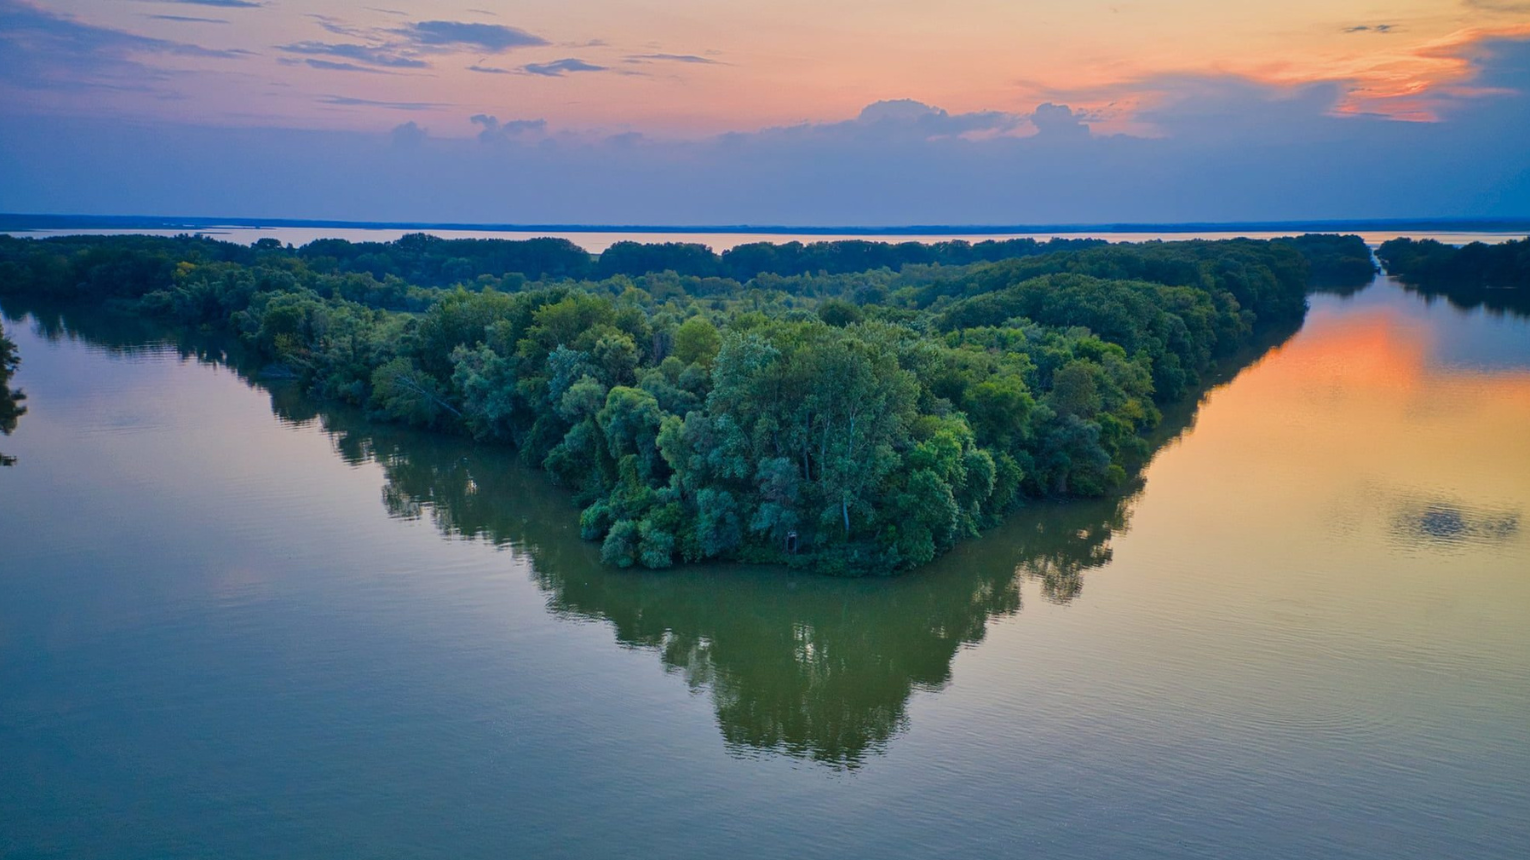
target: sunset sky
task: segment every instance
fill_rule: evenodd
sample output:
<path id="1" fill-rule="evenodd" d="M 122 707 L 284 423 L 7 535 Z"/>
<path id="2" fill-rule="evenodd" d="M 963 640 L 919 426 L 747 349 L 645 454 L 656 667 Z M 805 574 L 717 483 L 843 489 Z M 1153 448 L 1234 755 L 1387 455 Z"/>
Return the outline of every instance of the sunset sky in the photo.
<path id="1" fill-rule="evenodd" d="M 616 0 L 432 3 L 403 0 L 0 0 L 0 176 L 1 210 L 548 221 L 902 223 L 1530 215 L 1530 146 L 1524 145 L 1530 78 L 1530 3 L 1513 0 L 1291 0 L 1282 3 L 962 0 L 934 3 L 905 0 Z M 435 185 L 434 196 L 410 186 L 389 197 L 362 181 L 363 168 Z M 267 172 L 262 183 L 217 175 L 243 163 Z M 1238 207 L 1216 191 L 1240 190 Z M 514 199 L 485 202 L 488 188 Z"/>

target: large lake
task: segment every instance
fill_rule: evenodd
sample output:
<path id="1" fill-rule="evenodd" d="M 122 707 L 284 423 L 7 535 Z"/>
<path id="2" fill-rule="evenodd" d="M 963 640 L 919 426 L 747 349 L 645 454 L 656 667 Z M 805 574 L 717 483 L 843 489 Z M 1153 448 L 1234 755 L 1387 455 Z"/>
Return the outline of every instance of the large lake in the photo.
<path id="1" fill-rule="evenodd" d="M 1034 506 L 929 568 L 892 580 L 834 581 L 763 569 L 606 570 L 582 541 L 569 499 L 501 450 L 370 424 L 355 413 L 322 409 L 286 387 L 247 383 L 206 349 L 183 351 L 110 321 L 10 310 L 30 411 L 0 449 L 18 460 L 0 476 L 0 858 L 446 858 L 1525 858 L 1530 828 L 1530 321 L 1427 301 L 1383 279 L 1353 296 L 1314 295 L 1305 327 L 1206 397 L 1198 412 L 1168 410 L 1173 431 L 1130 494 L 1100 502 Z"/>

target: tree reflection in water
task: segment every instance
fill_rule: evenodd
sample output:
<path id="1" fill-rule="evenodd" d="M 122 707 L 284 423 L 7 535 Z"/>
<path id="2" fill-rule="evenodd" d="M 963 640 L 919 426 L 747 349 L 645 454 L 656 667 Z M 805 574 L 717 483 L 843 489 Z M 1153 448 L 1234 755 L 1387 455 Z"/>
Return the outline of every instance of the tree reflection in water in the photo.
<path id="1" fill-rule="evenodd" d="M 1036 505 L 993 533 L 922 570 L 891 579 L 835 580 L 774 568 L 696 567 L 664 572 L 623 571 L 600 565 L 598 547 L 581 540 L 569 495 L 517 462 L 514 453 L 369 422 L 355 412 L 317 409 L 293 388 L 273 389 L 274 409 L 287 422 L 318 421 L 350 464 L 378 462 L 386 473 L 381 499 L 393 517 L 430 520 L 443 534 L 480 539 L 525 556 L 555 615 L 608 621 L 621 645 L 654 650 L 668 670 L 711 694 L 725 742 L 740 755 L 770 751 L 852 768 L 885 746 L 907 723 L 907 705 L 914 690 L 939 690 L 950 681 L 953 657 L 962 646 L 982 641 L 989 619 L 1019 613 L 1023 579 L 1037 580 L 1046 599 L 1063 604 L 1079 596 L 1086 571 L 1109 562 L 1111 535 L 1125 529 L 1132 496 L 1080 503 Z"/>
<path id="2" fill-rule="evenodd" d="M 16 429 L 19 419 L 28 409 L 20 402 L 25 399 L 25 394 L 18 389 L 11 389 L 10 383 L 19 364 L 20 358 L 16 344 L 6 336 L 3 325 L 0 325 L 0 436 L 9 436 Z M 0 467 L 15 465 L 16 458 L 0 453 Z"/>

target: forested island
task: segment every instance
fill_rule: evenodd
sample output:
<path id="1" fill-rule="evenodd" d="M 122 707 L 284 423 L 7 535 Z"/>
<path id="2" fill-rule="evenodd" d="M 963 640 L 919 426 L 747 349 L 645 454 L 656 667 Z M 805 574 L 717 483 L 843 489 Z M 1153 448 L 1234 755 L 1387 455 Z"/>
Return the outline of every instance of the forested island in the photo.
<path id="1" fill-rule="evenodd" d="M 1142 461 L 1162 406 L 1197 394 L 1209 372 L 1266 333 L 1300 323 L 1310 285 L 1364 282 L 1372 275 L 1371 257 L 1358 236 L 1108 245 L 1090 240 L 916 243 L 834 242 L 745 245 L 719 255 L 699 245 L 619 243 L 596 258 L 564 240 L 446 240 L 416 234 L 392 243 L 315 242 L 297 249 L 265 239 L 251 247 L 191 236 L 0 239 L 0 294 L 64 303 L 107 304 L 177 325 L 227 330 L 262 359 L 270 376 L 290 376 L 311 395 L 362 406 L 382 418 L 510 445 L 576 494 L 582 532 L 612 565 L 658 568 L 707 559 L 786 563 L 834 574 L 885 573 L 923 564 L 1031 498 L 1105 495 Z"/>
<path id="2" fill-rule="evenodd" d="M 1455 304 L 1467 308 L 1484 305 L 1490 308 L 1530 312 L 1530 238 L 1494 244 L 1475 242 L 1459 247 L 1428 239 L 1399 238 L 1383 243 L 1376 252 L 1388 273 L 1410 287 L 1428 295 L 1442 295 Z"/>

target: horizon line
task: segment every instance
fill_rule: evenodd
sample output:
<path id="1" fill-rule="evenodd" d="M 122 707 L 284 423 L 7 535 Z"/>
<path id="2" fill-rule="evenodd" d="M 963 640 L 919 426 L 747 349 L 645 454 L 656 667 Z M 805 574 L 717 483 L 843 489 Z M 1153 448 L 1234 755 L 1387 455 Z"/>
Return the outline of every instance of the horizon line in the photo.
<path id="1" fill-rule="evenodd" d="M 137 229 L 213 228 L 329 228 L 371 230 L 407 229 L 523 233 L 532 232 L 597 233 L 709 234 L 902 235 L 971 235 L 1109 233 L 1250 232 L 1363 230 L 1370 229 L 1464 230 L 1511 233 L 1530 230 L 1530 216 L 1482 217 L 1333 219 L 1026 224 L 828 225 L 744 224 L 677 225 L 673 224 L 502 223 L 438 221 L 359 221 L 346 219 L 12 213 L 0 213 L 0 231 L 17 230 L 126 228 Z"/>

